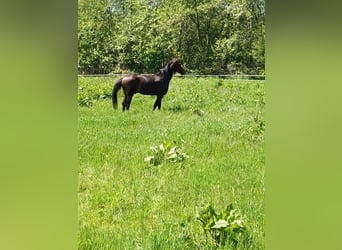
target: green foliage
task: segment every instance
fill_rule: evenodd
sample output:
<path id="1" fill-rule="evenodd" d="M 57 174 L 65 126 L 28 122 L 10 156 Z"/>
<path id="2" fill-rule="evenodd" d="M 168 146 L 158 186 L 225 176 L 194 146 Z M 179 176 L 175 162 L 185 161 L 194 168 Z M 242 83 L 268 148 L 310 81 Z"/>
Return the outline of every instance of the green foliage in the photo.
<path id="1" fill-rule="evenodd" d="M 235 247 L 238 245 L 241 234 L 245 232 L 247 223 L 245 221 L 240 215 L 237 209 L 233 209 L 233 205 L 231 204 L 228 205 L 225 210 L 223 210 L 219 213 L 217 213 L 210 203 L 205 208 L 205 209 L 200 212 L 196 211 L 196 218 L 200 221 L 203 228 L 205 232 L 208 232 L 215 241 L 218 246 L 224 246 L 228 241 Z"/>
<path id="2" fill-rule="evenodd" d="M 106 0 L 97 1 L 89 0 L 84 0 L 79 2 L 78 36 L 78 65 L 80 73 L 98 73 L 98 74 L 110 72 L 116 64 L 117 53 L 115 51 L 114 35 L 115 29 L 115 18 L 112 12 L 111 6 L 111 2 Z"/>
<path id="3" fill-rule="evenodd" d="M 264 74 L 265 36 L 265 4 L 263 0 L 252 1 L 242 0 L 235 0 L 227 2 L 226 0 L 189 0 L 175 1 L 171 0 L 157 1 L 141 0 L 121 1 L 103 0 L 99 1 L 87 0 L 80 0 L 78 14 L 79 18 L 78 27 L 78 63 L 80 73 L 107 73 L 114 72 L 118 73 L 127 70 L 142 73 L 155 73 L 174 57 L 181 58 L 189 73 L 210 74 L 228 73 L 233 74 Z"/>
<path id="4" fill-rule="evenodd" d="M 186 153 L 183 152 L 181 148 L 178 147 L 173 145 L 173 143 L 168 143 L 165 147 L 163 143 L 159 146 L 153 146 L 149 148 L 153 152 L 152 156 L 148 156 L 143 160 L 155 166 L 159 166 L 163 161 L 167 161 L 173 163 L 180 163 L 184 162 L 185 159 L 189 157 Z"/>
<path id="5" fill-rule="evenodd" d="M 104 79 L 89 78 L 84 80 L 82 83 L 78 85 L 78 102 L 79 106 L 84 106 L 88 107 L 92 106 L 94 101 L 109 99 L 111 98 L 111 84 L 107 83 L 107 81 L 104 85 L 103 81 Z"/>

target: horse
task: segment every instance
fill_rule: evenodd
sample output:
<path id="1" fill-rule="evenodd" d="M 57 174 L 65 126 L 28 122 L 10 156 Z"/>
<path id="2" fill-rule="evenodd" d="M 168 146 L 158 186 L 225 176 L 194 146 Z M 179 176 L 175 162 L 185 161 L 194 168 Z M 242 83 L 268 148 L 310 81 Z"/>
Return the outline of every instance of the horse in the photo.
<path id="1" fill-rule="evenodd" d="M 161 107 L 161 102 L 163 97 L 168 91 L 170 81 L 174 73 L 177 72 L 183 75 L 185 71 L 178 60 L 173 60 L 167 64 L 163 70 L 158 73 L 152 75 L 148 75 L 134 74 L 127 75 L 117 81 L 114 85 L 112 93 L 112 98 L 113 108 L 117 110 L 117 93 L 122 87 L 124 95 L 124 99 L 122 103 L 122 111 L 129 110 L 132 99 L 134 94 L 138 93 L 146 95 L 156 95 L 157 98 L 153 106 L 153 111 L 158 107 L 159 111 Z"/>

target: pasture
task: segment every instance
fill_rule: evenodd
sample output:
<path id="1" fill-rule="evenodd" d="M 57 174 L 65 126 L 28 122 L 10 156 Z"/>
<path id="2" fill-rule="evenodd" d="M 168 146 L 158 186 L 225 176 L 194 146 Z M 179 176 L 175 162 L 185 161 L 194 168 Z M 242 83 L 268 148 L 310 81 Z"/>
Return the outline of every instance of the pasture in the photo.
<path id="1" fill-rule="evenodd" d="M 133 98 L 129 111 L 121 112 L 122 90 L 118 96 L 118 110 L 113 110 L 110 97 L 114 81 L 118 78 L 79 77 L 78 155 L 79 161 L 78 206 L 79 224 L 78 249 L 264 249 L 264 185 L 265 165 L 264 152 L 265 108 L 264 81 L 250 80 L 234 80 L 214 78 L 182 78 L 174 77 L 171 81 L 168 93 L 164 96 L 161 110 L 151 111 L 156 97 L 136 94 Z M 209 203 L 219 212 L 225 209 L 230 202 L 246 222 L 246 230 L 241 234 L 236 244 L 228 240 L 225 245 L 219 245 L 204 230 L 196 216 L 196 210 L 200 211 Z M 152 154 L 150 146 L 160 146 L 161 144 L 175 146 L 188 156 L 184 160 L 175 162 L 163 160 L 159 166 L 143 160 Z"/>

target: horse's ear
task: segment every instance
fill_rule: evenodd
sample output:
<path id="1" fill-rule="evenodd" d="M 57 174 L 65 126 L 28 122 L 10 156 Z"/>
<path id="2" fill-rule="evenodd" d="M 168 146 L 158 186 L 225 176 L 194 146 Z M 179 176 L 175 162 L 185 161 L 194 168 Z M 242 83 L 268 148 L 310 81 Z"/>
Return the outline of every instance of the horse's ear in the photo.
<path id="1" fill-rule="evenodd" d="M 174 58 L 171 62 L 170 66 L 173 67 L 175 63 L 176 64 L 180 64 L 180 61 L 176 58 Z"/>
<path id="2" fill-rule="evenodd" d="M 180 65 L 183 63 L 182 60 L 183 59 L 175 59 L 175 63 L 176 62 Z"/>
<path id="3" fill-rule="evenodd" d="M 170 65 L 171 70 L 172 69 L 174 65 L 174 64 L 176 61 L 177 60 L 172 60 L 169 65 Z"/>
<path id="4" fill-rule="evenodd" d="M 174 58 L 169 64 L 169 68 L 172 69 L 173 69 L 175 63 L 176 64 L 180 64 L 179 60 L 176 58 Z"/>

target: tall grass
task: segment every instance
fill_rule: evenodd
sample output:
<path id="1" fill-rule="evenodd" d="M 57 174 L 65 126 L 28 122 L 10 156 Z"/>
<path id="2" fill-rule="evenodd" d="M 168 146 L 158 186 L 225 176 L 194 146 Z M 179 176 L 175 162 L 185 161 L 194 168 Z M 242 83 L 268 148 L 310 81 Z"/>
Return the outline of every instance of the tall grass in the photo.
<path id="1" fill-rule="evenodd" d="M 265 164 L 263 143 L 265 126 L 264 115 L 264 81 L 226 80 L 215 78 L 172 78 L 168 94 L 163 98 L 161 111 L 152 111 L 155 96 L 134 95 L 130 111 L 113 110 L 110 95 L 114 79 L 108 78 L 79 78 L 79 245 L 79 249 L 213 249 L 218 246 L 208 237 L 195 217 L 195 207 L 200 209 L 209 203 L 219 210 L 224 209 L 231 202 L 248 221 L 248 230 L 237 246 L 238 249 L 264 249 L 264 178 Z M 150 147 L 162 144 L 173 143 L 189 156 L 182 164 L 164 161 L 159 167 L 146 163 L 143 159 L 151 154 Z M 121 104 L 122 93 L 117 97 Z M 226 250 L 231 246 L 227 243 Z"/>

